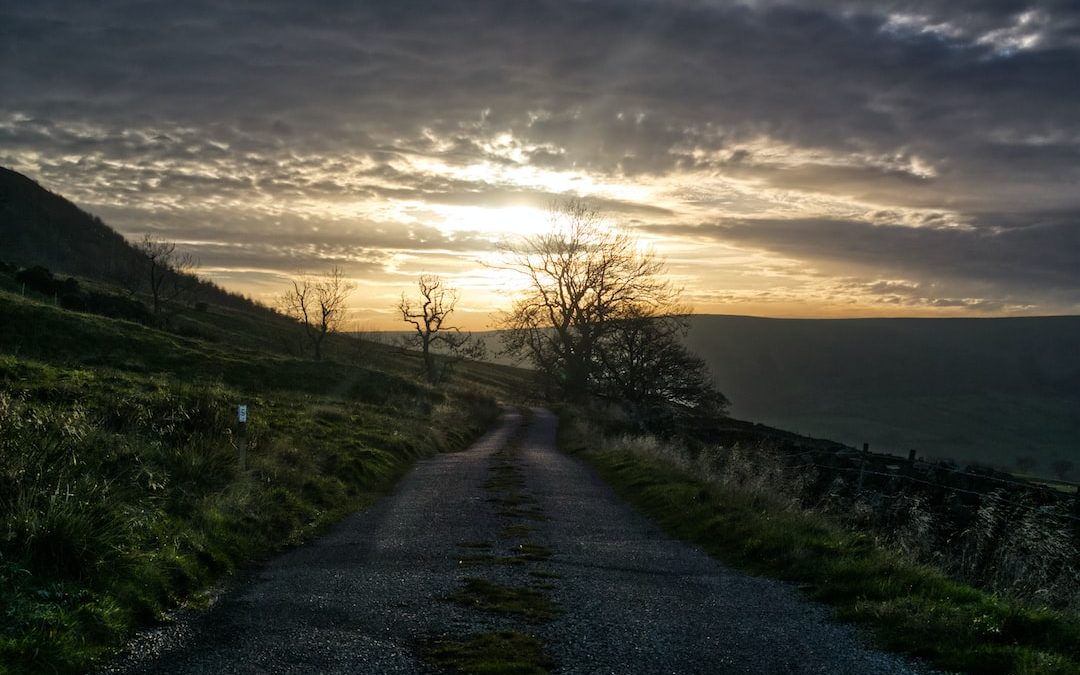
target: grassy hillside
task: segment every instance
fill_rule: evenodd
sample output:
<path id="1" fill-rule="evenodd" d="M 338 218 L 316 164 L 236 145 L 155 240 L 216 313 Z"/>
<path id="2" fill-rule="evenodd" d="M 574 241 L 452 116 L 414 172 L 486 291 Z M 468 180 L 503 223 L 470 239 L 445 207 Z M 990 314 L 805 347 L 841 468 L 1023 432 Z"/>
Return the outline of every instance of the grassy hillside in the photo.
<path id="1" fill-rule="evenodd" d="M 1019 456 L 1033 456 L 1041 461 L 1036 470 L 1046 475 L 1052 458 L 1080 459 L 1080 414 L 1080 317 L 957 319 L 783 320 L 728 316 L 694 316 L 688 338 L 689 346 L 709 362 L 719 388 L 733 401 L 733 415 L 815 436 L 826 437 L 853 445 L 869 442 L 877 449 L 905 454 L 911 448 L 927 455 L 1012 465 Z"/>
<path id="2" fill-rule="evenodd" d="M 497 399 L 520 387 L 516 370 L 484 364 L 461 364 L 451 382 L 438 389 L 421 382 L 415 355 L 342 337 L 332 342 L 328 361 L 316 362 L 275 353 L 272 347 L 296 332 L 288 322 L 211 305 L 205 312 L 188 312 L 180 336 L 121 320 L 67 311 L 48 302 L 0 290 L 0 607 L 0 672 L 82 671 L 116 647 L 134 629 L 180 603 L 199 603 L 199 593 L 220 575 L 309 536 L 385 491 L 416 458 L 462 447 L 494 419 Z M 249 405 L 245 466 L 240 468 L 236 405 Z"/>

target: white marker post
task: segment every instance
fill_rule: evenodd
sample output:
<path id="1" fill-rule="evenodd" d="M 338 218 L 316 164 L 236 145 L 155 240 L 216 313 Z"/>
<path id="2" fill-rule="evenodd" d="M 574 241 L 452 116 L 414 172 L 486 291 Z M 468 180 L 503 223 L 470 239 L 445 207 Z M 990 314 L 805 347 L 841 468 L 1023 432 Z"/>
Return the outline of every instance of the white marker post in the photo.
<path id="1" fill-rule="evenodd" d="M 240 470 L 244 471 L 246 467 L 247 422 L 247 405 L 243 404 L 238 406 L 237 414 L 238 418 L 238 432 L 239 436 L 238 441 L 239 465 Z"/>

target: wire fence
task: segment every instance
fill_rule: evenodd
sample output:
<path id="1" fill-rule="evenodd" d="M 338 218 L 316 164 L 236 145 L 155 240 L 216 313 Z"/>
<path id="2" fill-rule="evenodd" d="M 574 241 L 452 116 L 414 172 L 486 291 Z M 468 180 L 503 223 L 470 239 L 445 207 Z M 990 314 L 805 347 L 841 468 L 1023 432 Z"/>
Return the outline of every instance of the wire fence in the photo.
<path id="1" fill-rule="evenodd" d="M 944 473 L 964 478 L 973 482 L 987 482 L 1009 487 L 1030 494 L 1037 494 L 1046 501 L 1061 503 L 1070 499 L 1069 493 L 1042 483 L 1018 478 L 1007 478 L 987 472 L 976 473 L 950 466 L 941 462 L 929 462 L 917 459 L 913 453 L 909 458 L 869 453 L 865 444 L 863 451 L 827 452 L 834 457 L 843 457 L 846 461 L 858 463 L 858 466 L 844 466 L 836 464 L 821 464 L 813 461 L 794 464 L 783 461 L 784 468 L 789 471 L 815 469 L 827 473 L 846 473 L 858 476 L 859 491 L 879 494 L 887 498 L 896 498 L 903 494 L 885 495 L 880 491 L 863 485 L 863 478 L 870 476 L 905 481 L 909 483 L 958 494 L 964 494 L 986 499 L 993 499 L 1000 503 L 1022 510 L 1038 511 L 1047 516 L 1080 523 L 1080 484 L 1064 481 L 1054 481 L 1055 485 L 1071 488 L 1074 514 L 1045 511 L 1046 504 L 1036 505 L 1010 500 L 993 491 L 975 490 L 938 481 L 927 480 L 915 476 L 916 465 L 920 465 L 925 473 Z M 821 454 L 826 451 L 797 448 L 790 450 L 771 449 L 767 451 L 783 460 L 815 454 Z M 896 471 L 880 471 L 870 465 L 896 466 Z"/>
<path id="2" fill-rule="evenodd" d="M 1080 495 L 987 469 L 966 470 L 950 464 L 849 449 L 735 438 L 710 446 L 690 446 L 653 436 L 629 434 L 609 437 L 603 442 L 608 449 L 653 457 L 672 464 L 705 481 L 769 499 L 788 508 L 819 513 L 857 531 L 870 533 L 883 547 L 915 561 L 937 567 L 950 576 L 983 589 L 1041 607 L 1080 612 Z"/>
<path id="3" fill-rule="evenodd" d="M 1002 504 L 1032 511 L 1038 511 L 1047 516 L 1080 523 L 1080 515 L 1044 511 L 1046 504 L 1036 505 L 1009 500 L 994 492 L 987 492 L 959 487 L 945 483 L 925 480 L 900 471 L 892 472 L 884 472 L 862 467 L 850 467 L 809 463 L 795 465 L 785 464 L 784 468 L 789 471 L 815 469 L 825 472 L 841 472 L 854 473 L 861 477 L 872 476 L 904 481 L 954 493 L 971 495 L 984 499 L 993 499 Z M 932 465 L 931 471 L 944 471 L 979 481 L 987 481 L 1007 484 L 1021 490 L 1040 494 L 1054 501 L 1069 500 L 1068 494 L 1040 484 L 1011 480 L 944 467 L 937 465 Z M 904 494 L 886 495 L 880 491 L 860 486 L 861 491 L 876 493 L 894 499 Z M 1071 498 L 1075 500 L 1074 509 L 1080 513 L 1080 486 Z M 806 453 L 794 452 L 790 455 L 802 455 Z"/>

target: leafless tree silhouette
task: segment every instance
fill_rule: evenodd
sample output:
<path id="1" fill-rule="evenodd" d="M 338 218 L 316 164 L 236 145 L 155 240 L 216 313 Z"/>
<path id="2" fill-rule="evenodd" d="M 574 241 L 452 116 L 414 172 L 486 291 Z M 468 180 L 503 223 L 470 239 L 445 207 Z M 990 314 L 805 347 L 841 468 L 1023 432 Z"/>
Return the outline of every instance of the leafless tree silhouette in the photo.
<path id="1" fill-rule="evenodd" d="M 637 240 L 626 231 L 608 226 L 598 211 L 582 201 L 571 201 L 551 207 L 551 230 L 505 246 L 506 266 L 527 279 L 527 290 L 500 319 L 506 351 L 529 360 L 542 375 L 549 395 L 559 395 L 578 403 L 591 396 L 611 397 L 641 409 L 658 407 L 692 409 L 708 404 L 721 406 L 727 401 L 713 389 L 703 362 L 688 353 L 679 340 L 679 317 L 687 312 L 678 302 L 679 292 L 665 277 L 665 263 L 651 252 L 640 248 Z"/>
<path id="2" fill-rule="evenodd" d="M 279 306 L 285 314 L 297 320 L 301 325 L 305 335 L 313 347 L 316 360 L 321 360 L 323 356 L 323 345 L 327 335 L 338 332 L 345 319 L 348 296 L 357 286 L 346 279 L 340 267 L 334 266 L 329 272 L 316 277 L 301 271 L 292 282 L 292 288 L 281 296 Z"/>
<path id="3" fill-rule="evenodd" d="M 151 296 L 154 317 L 160 318 L 166 305 L 180 298 L 186 292 L 197 286 L 197 281 L 190 272 L 196 267 L 196 261 L 191 254 L 178 252 L 175 242 L 163 240 L 149 233 L 135 246 L 145 257 L 141 271 L 134 277 L 140 285 L 145 285 Z"/>
<path id="4" fill-rule="evenodd" d="M 470 337 L 461 333 L 458 327 L 450 325 L 446 322 L 455 309 L 458 298 L 456 289 L 448 287 L 438 275 L 424 274 L 418 278 L 418 298 L 411 298 L 403 292 L 398 308 L 404 321 L 413 325 L 415 332 L 406 342 L 412 346 L 419 347 L 422 354 L 425 377 L 434 383 L 441 377 L 432 349 L 440 343 L 450 354 L 475 356 L 475 349 L 470 351 Z"/>

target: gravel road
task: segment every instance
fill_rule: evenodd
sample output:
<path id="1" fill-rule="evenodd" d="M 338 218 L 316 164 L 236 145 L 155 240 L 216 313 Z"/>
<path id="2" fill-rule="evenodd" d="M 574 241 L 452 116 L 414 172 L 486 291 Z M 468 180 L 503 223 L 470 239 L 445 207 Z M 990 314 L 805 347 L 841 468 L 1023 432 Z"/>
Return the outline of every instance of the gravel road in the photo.
<path id="1" fill-rule="evenodd" d="M 460 639 L 482 632 L 512 628 L 539 637 L 561 673 L 917 673 L 930 672 L 906 659 L 874 650 L 851 628 L 830 622 L 828 610 L 803 598 L 793 586 L 732 571 L 689 545 L 670 539 L 623 503 L 581 463 L 554 450 L 555 417 L 539 409 L 527 416 L 507 412 L 497 427 L 464 452 L 443 455 L 417 464 L 393 493 L 369 509 L 348 518 L 314 542 L 275 558 L 237 581 L 209 610 L 181 612 L 175 621 L 136 637 L 126 654 L 101 673 L 440 673 L 417 656 L 422 644 L 435 638 Z M 467 577 L 540 589 L 562 609 L 553 620 L 536 623 L 447 601 Z"/>

